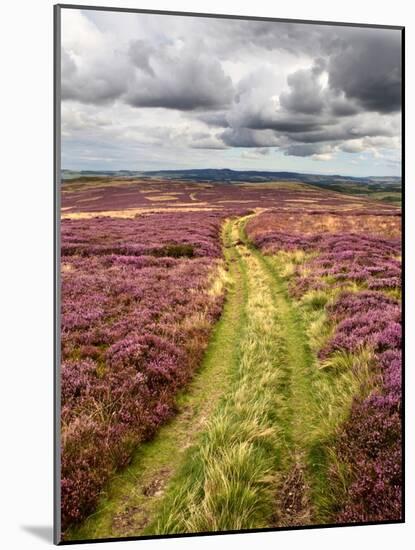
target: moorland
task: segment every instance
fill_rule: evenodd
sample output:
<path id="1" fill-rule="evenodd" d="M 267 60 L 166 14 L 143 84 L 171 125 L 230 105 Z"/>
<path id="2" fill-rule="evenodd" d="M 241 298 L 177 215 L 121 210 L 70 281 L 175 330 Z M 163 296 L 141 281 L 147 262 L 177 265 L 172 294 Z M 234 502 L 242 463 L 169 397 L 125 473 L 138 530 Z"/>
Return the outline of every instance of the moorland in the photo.
<path id="1" fill-rule="evenodd" d="M 400 520 L 402 515 L 401 472 L 401 191 L 399 178 L 353 178 L 280 173 L 219 171 L 121 172 L 65 172 L 61 188 L 61 276 L 62 292 L 61 357 L 62 531 L 66 541 L 116 537 Z"/>

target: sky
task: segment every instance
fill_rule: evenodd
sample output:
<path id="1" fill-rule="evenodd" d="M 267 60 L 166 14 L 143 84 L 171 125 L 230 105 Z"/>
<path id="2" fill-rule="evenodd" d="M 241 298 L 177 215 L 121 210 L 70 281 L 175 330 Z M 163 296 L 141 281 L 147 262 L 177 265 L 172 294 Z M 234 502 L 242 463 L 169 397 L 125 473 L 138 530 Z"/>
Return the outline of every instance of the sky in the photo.
<path id="1" fill-rule="evenodd" d="M 229 168 L 237 170 L 269 170 L 364 176 L 399 176 L 401 172 L 401 36 L 400 30 L 163 15 L 71 9 L 62 9 L 61 78 L 61 104 L 62 168 L 77 170 L 149 170 L 207 168 Z"/>

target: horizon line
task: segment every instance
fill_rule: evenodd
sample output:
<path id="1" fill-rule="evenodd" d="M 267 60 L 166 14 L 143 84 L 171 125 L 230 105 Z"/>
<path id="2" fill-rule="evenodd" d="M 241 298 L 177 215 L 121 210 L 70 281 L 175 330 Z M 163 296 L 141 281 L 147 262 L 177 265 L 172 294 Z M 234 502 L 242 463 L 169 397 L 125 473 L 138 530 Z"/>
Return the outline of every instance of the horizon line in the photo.
<path id="1" fill-rule="evenodd" d="M 256 169 L 241 170 L 224 167 L 225 168 L 183 168 L 185 169 L 172 168 L 152 169 L 148 170 L 132 169 L 123 168 L 115 169 L 91 169 L 85 168 L 81 169 L 67 168 L 60 167 L 60 171 L 79 172 L 79 173 L 86 172 L 91 172 L 95 173 L 104 172 L 109 172 L 113 173 L 120 172 L 138 172 L 142 173 L 159 172 L 179 172 L 202 171 L 206 170 L 215 171 L 219 171 L 242 172 L 246 173 L 250 172 L 279 173 L 322 176 L 335 176 L 355 178 L 398 178 L 402 179 L 402 175 L 370 175 L 364 176 L 336 173 L 324 172 L 304 172 L 292 170 L 278 170 Z"/>

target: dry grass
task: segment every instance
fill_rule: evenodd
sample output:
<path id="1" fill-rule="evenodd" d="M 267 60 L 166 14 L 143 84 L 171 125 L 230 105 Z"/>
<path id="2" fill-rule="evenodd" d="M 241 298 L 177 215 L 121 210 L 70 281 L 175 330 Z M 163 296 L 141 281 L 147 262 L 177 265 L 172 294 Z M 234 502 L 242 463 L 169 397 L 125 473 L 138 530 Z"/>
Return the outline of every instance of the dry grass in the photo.
<path id="1" fill-rule="evenodd" d="M 215 201 L 216 204 L 233 203 L 241 204 L 250 203 L 254 203 L 259 202 L 255 199 L 250 199 L 244 200 L 238 199 L 234 199 L 232 200 L 221 200 Z"/>
<path id="2" fill-rule="evenodd" d="M 232 280 L 228 270 L 226 268 L 225 262 L 222 260 L 220 260 L 216 269 L 212 273 L 210 277 L 210 286 L 208 290 L 208 294 L 212 296 L 219 296 L 224 294 L 225 289 L 231 287 Z"/>
<path id="3" fill-rule="evenodd" d="M 125 218 L 133 218 L 138 215 L 146 211 L 146 209 L 140 208 L 130 208 L 132 209 L 120 210 L 108 210 L 92 212 L 91 211 L 79 212 L 75 212 L 65 213 L 60 217 L 63 219 L 90 219 L 96 217 L 102 217 Z"/>
<path id="4" fill-rule="evenodd" d="M 289 202 L 298 203 L 302 203 L 306 204 L 309 203 L 314 204 L 318 202 L 318 198 L 314 199 L 289 199 L 288 198 Z"/>
<path id="5" fill-rule="evenodd" d="M 74 269 L 73 265 L 70 263 L 66 263 L 66 262 L 61 264 L 61 272 L 64 273 L 73 271 Z"/>
<path id="6" fill-rule="evenodd" d="M 167 201 L 173 201 L 177 200 L 177 196 L 175 196 L 179 193 L 172 194 L 174 193 L 167 194 L 167 193 L 163 195 L 151 196 L 147 195 L 145 198 L 150 201 L 158 202 Z"/>
<path id="7" fill-rule="evenodd" d="M 380 235 L 389 238 L 393 238 L 400 237 L 401 231 L 401 221 L 399 216 L 382 215 L 374 216 L 369 213 L 358 215 L 355 214 L 356 206 L 353 206 L 350 215 L 347 212 L 347 207 L 342 207 L 338 215 L 332 213 L 328 214 L 323 211 L 321 213 L 311 214 L 304 212 L 300 215 L 293 213 L 292 209 L 288 208 L 280 208 L 278 213 L 270 211 L 269 213 L 265 212 L 263 218 L 254 219 L 250 221 L 250 233 L 254 238 L 257 231 L 263 236 L 265 229 L 270 232 L 275 231 L 285 233 L 289 227 L 289 232 L 302 235 L 311 235 L 317 233 L 358 233 Z M 321 209 L 327 209 L 327 206 L 321 206 Z M 316 210 L 320 210 L 319 205 L 316 205 Z"/>
<path id="8" fill-rule="evenodd" d="M 293 190 L 302 190 L 310 188 L 308 185 L 298 182 L 274 181 L 275 182 L 254 183 L 246 182 L 234 184 L 239 187 L 243 187 L 255 189 L 270 189 Z"/>
<path id="9" fill-rule="evenodd" d="M 168 208 L 146 207 L 125 209 L 123 210 L 110 210 L 91 212 L 92 211 L 80 212 L 68 212 L 61 215 L 61 219 L 90 219 L 96 217 L 128 218 L 134 218 L 142 214 L 147 213 L 168 212 L 211 211 L 220 210 L 221 206 L 211 207 L 205 207 L 204 203 L 200 203 L 200 206 L 189 203 L 185 203 L 186 207 L 182 207 L 181 203 L 175 203 L 174 207 Z"/>
<path id="10" fill-rule="evenodd" d="M 75 202 L 79 203 L 84 202 L 88 202 L 98 200 L 102 198 L 103 198 L 102 194 L 101 196 L 89 197 L 81 199 L 79 199 Z"/>
<path id="11" fill-rule="evenodd" d="M 118 187 L 127 188 L 130 186 L 134 186 L 138 184 L 147 184 L 149 183 L 139 179 L 135 180 L 131 180 L 115 179 L 106 178 L 101 180 L 95 181 L 76 181 L 78 180 L 63 183 L 62 188 L 62 192 L 74 192 L 83 191 L 87 189 L 100 189 L 108 187 Z"/>

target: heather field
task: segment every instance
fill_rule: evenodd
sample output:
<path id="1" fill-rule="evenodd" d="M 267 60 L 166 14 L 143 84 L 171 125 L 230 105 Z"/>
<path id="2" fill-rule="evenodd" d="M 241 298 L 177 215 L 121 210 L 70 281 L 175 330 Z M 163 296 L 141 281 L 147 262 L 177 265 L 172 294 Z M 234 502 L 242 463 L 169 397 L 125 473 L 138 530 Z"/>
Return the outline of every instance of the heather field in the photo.
<path id="1" fill-rule="evenodd" d="M 154 178 L 99 178 L 71 180 L 62 184 L 61 233 L 61 261 L 62 299 L 61 335 L 62 531 L 66 540 L 380 521 L 400 521 L 402 514 L 401 473 L 401 210 L 396 205 L 293 181 L 223 183 Z"/>

